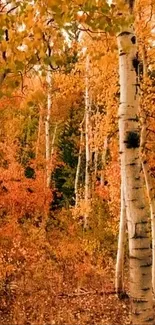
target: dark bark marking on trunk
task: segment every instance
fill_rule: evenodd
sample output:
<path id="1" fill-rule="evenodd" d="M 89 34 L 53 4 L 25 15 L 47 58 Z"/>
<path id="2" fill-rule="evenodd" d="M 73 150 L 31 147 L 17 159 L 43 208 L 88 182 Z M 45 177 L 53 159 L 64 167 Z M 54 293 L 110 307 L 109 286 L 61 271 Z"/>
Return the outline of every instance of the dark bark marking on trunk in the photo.
<path id="1" fill-rule="evenodd" d="M 125 31 L 121 32 L 118 36 L 118 37 L 126 35 L 130 35 L 131 33 L 127 31 Z"/>
<path id="2" fill-rule="evenodd" d="M 142 220 L 138 223 L 141 224 L 148 224 L 148 222 L 143 220 Z M 142 207 L 140 208 L 142 208 L 146 207 L 144 206 Z"/>
<path id="3" fill-rule="evenodd" d="M 120 52 L 119 56 L 123 56 L 127 54 L 124 52 Z"/>
<path id="4" fill-rule="evenodd" d="M 148 317 L 150 318 L 146 319 L 147 324 L 149 321 L 151 324 L 154 319 L 154 317 Z"/>
<path id="5" fill-rule="evenodd" d="M 141 261 L 141 258 L 139 258 L 135 256 L 132 256 L 131 254 L 130 259 L 134 260 L 138 260 Z"/>
<path id="6" fill-rule="evenodd" d="M 133 121 L 138 122 L 139 120 L 138 116 L 132 118 L 128 118 L 128 121 Z"/>
<path id="7" fill-rule="evenodd" d="M 138 303 L 138 304 L 142 303 L 146 303 L 147 301 L 148 300 L 142 299 L 138 298 L 140 299 L 136 298 L 132 298 L 132 300 L 134 303 Z"/>
<path id="8" fill-rule="evenodd" d="M 148 237 L 149 236 L 145 236 L 135 233 L 133 237 L 131 238 L 134 239 L 147 239 Z"/>
<path id="9" fill-rule="evenodd" d="M 149 262 L 147 263 L 139 266 L 142 268 L 142 267 L 145 268 L 152 266 L 152 262 Z"/>
<path id="10" fill-rule="evenodd" d="M 135 178 L 134 179 L 138 181 L 140 180 L 140 176 L 135 176 Z"/>
<path id="11" fill-rule="evenodd" d="M 138 207 L 140 208 L 140 210 L 146 209 L 145 208 L 145 206 Z M 146 221 L 146 223 L 147 223 L 147 222 Z"/>
<path id="12" fill-rule="evenodd" d="M 136 44 L 136 37 L 134 35 L 131 39 L 132 44 Z"/>
<path id="13" fill-rule="evenodd" d="M 147 250 L 151 247 L 145 247 L 141 248 L 135 248 L 133 249 L 138 251 L 139 250 Z"/>
<path id="14" fill-rule="evenodd" d="M 141 313 L 137 311 L 133 311 L 133 314 L 137 316 L 141 315 L 139 314 Z"/>
<path id="15" fill-rule="evenodd" d="M 140 137 L 139 133 L 134 131 L 131 131 L 126 133 L 126 137 L 124 141 L 125 144 L 126 142 L 126 148 L 131 149 L 139 148 L 140 144 Z"/>
<path id="16" fill-rule="evenodd" d="M 142 291 L 147 291 L 151 289 L 148 287 L 144 288 L 142 288 Z"/>
<path id="17" fill-rule="evenodd" d="M 138 70 L 139 64 L 140 62 L 138 58 L 138 53 L 132 60 L 132 64 L 137 76 L 138 76 L 138 74 L 139 68 Z"/>

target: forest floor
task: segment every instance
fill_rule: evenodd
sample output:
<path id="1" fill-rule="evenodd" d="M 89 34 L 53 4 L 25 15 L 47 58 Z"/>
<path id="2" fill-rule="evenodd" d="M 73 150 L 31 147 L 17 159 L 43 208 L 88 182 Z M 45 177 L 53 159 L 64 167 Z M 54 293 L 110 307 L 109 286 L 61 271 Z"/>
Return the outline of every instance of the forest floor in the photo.
<path id="1" fill-rule="evenodd" d="M 18 321 L 15 315 L 11 318 L 9 309 L 6 317 L 0 313 L 0 325 L 72 325 L 116 325 L 114 324 L 125 325 L 130 324 L 129 317 L 130 302 L 128 296 L 124 299 L 119 300 L 114 292 L 114 282 L 109 271 L 106 277 L 90 277 L 85 285 L 78 289 L 72 288 L 72 278 L 70 284 L 68 281 L 63 283 L 63 286 L 59 292 L 55 289 L 57 284 L 53 282 L 53 293 L 46 302 L 44 301 L 41 308 L 40 300 L 42 300 L 41 291 L 37 300 L 38 308 L 29 301 L 30 305 L 27 311 L 31 309 L 31 315 L 27 315 L 26 319 L 22 319 L 18 311 Z M 17 302 L 16 300 L 14 307 L 14 315 L 16 307 L 18 310 Z M 32 320 L 32 314 L 36 314 L 36 316 L 34 315 Z M 31 299 L 31 293 L 28 298 Z"/>
<path id="2" fill-rule="evenodd" d="M 117 324 L 121 325 L 130 324 L 129 319 L 129 299 L 122 300 L 118 300 L 117 296 L 113 294 L 90 293 L 89 291 L 87 292 L 79 292 L 79 295 L 63 296 L 56 299 L 53 307 L 53 319 L 52 324 L 61 325 L 67 325 L 72 324 L 79 325 L 83 325 L 87 324 L 92 325 L 113 325 Z"/>
<path id="3" fill-rule="evenodd" d="M 129 317 L 130 301 L 128 295 L 122 299 L 118 299 L 117 295 L 115 294 L 114 287 L 114 271 L 109 270 L 104 276 L 104 278 L 100 277 L 97 279 L 96 277 L 88 280 L 87 284 L 78 290 L 76 288 L 73 292 L 70 286 L 67 289 L 67 285 L 64 284 L 64 290 L 55 297 L 54 296 L 51 308 L 53 309 L 51 311 L 53 315 L 50 324 L 53 325 L 116 325 L 114 324 L 125 325 L 130 324 Z M 126 283 L 128 282 L 126 278 Z"/>
<path id="4" fill-rule="evenodd" d="M 32 238 L 24 239 L 20 246 L 14 251 L 10 249 L 11 245 L 7 247 L 5 242 L 4 251 L 5 262 L 1 268 L 0 307 L 0 325 L 116 325 L 125 325 L 130 324 L 129 318 L 130 302 L 128 295 L 120 299 L 116 296 L 114 288 L 115 268 L 115 255 L 108 256 L 104 256 L 102 251 L 96 256 L 84 252 L 78 241 L 76 249 L 76 241 L 71 242 L 71 235 L 67 242 L 66 238 L 59 238 L 57 232 L 56 235 L 52 234 L 50 246 L 47 241 L 38 239 L 33 242 Z M 128 294 L 128 263 L 126 260 L 125 275 L 125 289 Z M 6 275 L 4 269 L 7 271 Z"/>

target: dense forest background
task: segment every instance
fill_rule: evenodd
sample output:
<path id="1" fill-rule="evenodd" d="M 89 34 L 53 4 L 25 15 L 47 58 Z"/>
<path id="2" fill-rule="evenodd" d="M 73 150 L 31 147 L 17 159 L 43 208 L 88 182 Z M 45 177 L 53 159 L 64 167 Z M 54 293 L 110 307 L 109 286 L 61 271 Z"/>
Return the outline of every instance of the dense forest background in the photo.
<path id="1" fill-rule="evenodd" d="M 155 164 L 155 121 L 155 94 L 154 90 L 155 52 L 154 41 L 155 1 L 137 1 L 132 18 L 129 12 L 129 7 L 121 0 L 110 5 L 106 2 L 81 1 L 27 1 L 1 1 L 0 12 L 2 18 L 0 22 L 0 202 L 0 325 L 25 325 L 114 324 L 129 324 L 129 255 L 127 237 L 125 244 L 125 261 L 124 290 L 122 296 L 117 297 L 115 287 L 115 268 L 118 243 L 121 196 L 121 180 L 119 146 L 118 109 L 120 100 L 119 63 L 118 47 L 116 35 L 123 28 L 134 22 L 138 43 L 138 59 L 137 86 L 140 93 L 139 129 L 145 124 L 146 140 L 143 150 L 154 190 Z M 145 189 L 148 212 L 150 202 Z M 140 176 L 144 179 L 142 171 Z"/>

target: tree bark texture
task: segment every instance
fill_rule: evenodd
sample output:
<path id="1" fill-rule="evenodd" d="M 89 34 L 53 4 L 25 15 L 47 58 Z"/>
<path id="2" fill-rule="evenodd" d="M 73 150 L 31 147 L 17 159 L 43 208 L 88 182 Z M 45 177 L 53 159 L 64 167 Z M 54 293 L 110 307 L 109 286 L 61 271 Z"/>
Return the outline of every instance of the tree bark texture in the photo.
<path id="1" fill-rule="evenodd" d="M 45 129 L 46 153 L 46 179 L 47 187 L 51 186 L 50 185 L 50 176 L 51 178 L 50 171 L 50 155 L 51 157 L 50 150 L 50 124 L 51 106 L 51 95 L 50 91 L 51 81 L 51 76 L 50 72 L 48 72 L 47 79 L 48 90 L 47 99 L 47 112 L 45 122 Z"/>
<path id="2" fill-rule="evenodd" d="M 79 196 L 79 187 L 78 189 L 79 181 L 80 172 L 81 164 L 82 153 L 83 143 L 83 125 L 84 119 L 81 124 L 81 128 L 80 132 L 81 130 L 80 139 L 80 144 L 78 156 L 78 162 L 76 171 L 75 182 L 75 187 L 74 185 L 75 193 L 75 206 L 76 208 L 79 204 L 80 197 Z"/>
<path id="3" fill-rule="evenodd" d="M 128 231 L 129 245 L 130 271 L 130 284 L 131 306 L 131 320 L 132 324 L 142 325 L 154 324 L 153 309 L 152 287 L 151 278 L 151 269 L 152 263 L 149 233 L 149 224 L 144 183 L 141 173 L 140 144 L 140 133 L 138 117 L 138 108 L 139 102 L 137 77 L 138 73 L 138 64 L 136 38 L 136 37 L 132 26 L 118 34 L 119 62 L 120 88 L 119 124 L 120 151 L 121 167 L 121 174 L 123 178 Z"/>
<path id="4" fill-rule="evenodd" d="M 85 87 L 85 138 L 86 154 L 86 158 L 85 177 L 85 209 L 84 224 L 84 228 L 87 228 L 88 222 L 88 218 L 90 205 L 91 193 L 90 194 L 91 188 L 91 177 L 90 173 L 91 169 L 91 163 L 90 144 L 89 134 L 90 112 L 90 107 L 89 88 L 89 55 L 87 55 L 86 58 L 86 68 Z"/>

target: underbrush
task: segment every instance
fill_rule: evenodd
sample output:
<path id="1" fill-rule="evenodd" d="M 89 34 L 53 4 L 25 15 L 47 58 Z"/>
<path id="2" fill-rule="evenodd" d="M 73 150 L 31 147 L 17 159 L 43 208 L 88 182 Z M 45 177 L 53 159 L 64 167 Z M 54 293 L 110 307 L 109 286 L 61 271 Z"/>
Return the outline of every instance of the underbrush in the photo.
<path id="1" fill-rule="evenodd" d="M 37 224 L 32 221 L 37 218 L 26 219 L 21 223 L 20 219 L 7 216 L 5 222 L 1 223 L 0 234 L 1 241 L 0 250 L 1 261 L 0 266 L 0 314 L 1 324 L 9 325 L 44 324 L 48 323 L 52 325 L 53 313 L 56 307 L 56 302 L 59 297 L 64 294 L 80 293 L 82 289 L 88 291 L 98 290 L 99 291 L 112 290 L 113 286 L 114 264 L 114 259 L 116 255 L 116 238 L 114 225 L 108 214 L 108 208 L 105 204 L 95 201 L 89 221 L 90 227 L 85 232 L 72 210 L 62 210 L 50 214 L 46 223 L 46 228 L 43 223 Z"/>

